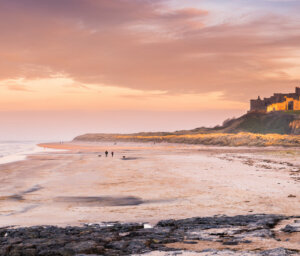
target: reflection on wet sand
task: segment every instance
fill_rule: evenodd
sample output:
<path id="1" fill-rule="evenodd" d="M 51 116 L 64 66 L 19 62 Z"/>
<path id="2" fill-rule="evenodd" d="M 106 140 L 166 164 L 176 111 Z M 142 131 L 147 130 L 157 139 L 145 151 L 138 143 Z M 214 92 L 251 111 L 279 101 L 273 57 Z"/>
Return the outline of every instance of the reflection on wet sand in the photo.
<path id="1" fill-rule="evenodd" d="M 16 200 L 18 201 L 25 200 L 24 197 L 24 195 L 34 192 L 41 190 L 42 188 L 44 188 L 39 185 L 36 185 L 31 188 L 30 188 L 27 190 L 20 192 L 19 193 L 8 196 L 2 196 L 1 195 L 0 200 Z"/>
<path id="2" fill-rule="evenodd" d="M 98 197 L 88 196 L 84 197 L 74 196 L 71 196 L 67 197 L 58 197 L 54 200 L 57 202 L 72 203 L 75 205 L 94 206 L 120 206 L 135 205 L 139 205 L 143 203 L 143 200 L 139 198 L 131 196 L 132 197 L 107 197 L 109 196 L 103 197 Z"/>

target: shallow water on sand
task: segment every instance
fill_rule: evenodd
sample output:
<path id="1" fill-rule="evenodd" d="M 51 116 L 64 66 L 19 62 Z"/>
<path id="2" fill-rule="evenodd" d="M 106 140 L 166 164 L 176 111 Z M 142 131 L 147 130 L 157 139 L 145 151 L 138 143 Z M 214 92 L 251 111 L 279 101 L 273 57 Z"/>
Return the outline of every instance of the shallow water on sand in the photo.
<path id="1" fill-rule="evenodd" d="M 28 154 L 33 154 L 42 151 L 42 148 L 41 148 L 37 146 L 37 142 L 29 141 L 0 141 L 0 164 L 1 164 L 23 160 L 24 160 Z"/>
<path id="2" fill-rule="evenodd" d="M 25 160 L 27 156 L 32 154 L 52 152 L 57 150 L 53 149 L 45 148 L 36 145 L 41 142 L 35 141 L 0 141 L 0 164 L 2 164 Z"/>

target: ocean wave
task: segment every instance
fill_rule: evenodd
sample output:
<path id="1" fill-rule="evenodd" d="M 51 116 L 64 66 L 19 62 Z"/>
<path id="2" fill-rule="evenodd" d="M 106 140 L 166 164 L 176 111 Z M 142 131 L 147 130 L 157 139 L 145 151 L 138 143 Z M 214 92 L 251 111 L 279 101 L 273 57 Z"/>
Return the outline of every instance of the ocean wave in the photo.
<path id="1" fill-rule="evenodd" d="M 7 141 L 1 141 L 0 144 L 0 164 L 3 164 L 17 161 L 21 161 L 26 159 L 27 155 L 48 151 L 48 150 L 38 146 L 36 145 L 40 142 L 34 141 L 24 141 L 26 142 L 20 141 L 13 141 L 15 142 Z"/>

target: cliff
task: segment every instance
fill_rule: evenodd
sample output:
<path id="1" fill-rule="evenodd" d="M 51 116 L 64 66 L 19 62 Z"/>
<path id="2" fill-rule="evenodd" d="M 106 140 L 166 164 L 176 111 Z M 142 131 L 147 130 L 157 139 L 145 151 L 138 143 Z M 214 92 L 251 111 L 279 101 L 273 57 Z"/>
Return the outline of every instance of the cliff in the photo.
<path id="1" fill-rule="evenodd" d="M 211 145 L 234 146 L 300 146 L 300 112 L 274 112 L 270 113 L 252 112 L 235 119 L 226 120 L 222 126 L 217 126 L 213 128 L 206 128 L 204 127 L 191 130 L 185 130 L 173 132 L 164 132 L 125 134 L 87 134 L 76 137 L 73 141 L 124 141 L 147 142 L 164 142 L 177 143 L 198 144 Z"/>
<path id="2" fill-rule="evenodd" d="M 278 134 L 300 134 L 300 130 L 297 124 L 300 120 L 300 112 L 290 111 L 292 112 L 272 112 L 268 113 L 254 112 L 248 113 L 244 115 L 239 118 L 231 120 L 221 127 L 220 128 L 219 132 L 231 133 L 246 132 L 264 134 L 269 134 L 273 133 Z"/>

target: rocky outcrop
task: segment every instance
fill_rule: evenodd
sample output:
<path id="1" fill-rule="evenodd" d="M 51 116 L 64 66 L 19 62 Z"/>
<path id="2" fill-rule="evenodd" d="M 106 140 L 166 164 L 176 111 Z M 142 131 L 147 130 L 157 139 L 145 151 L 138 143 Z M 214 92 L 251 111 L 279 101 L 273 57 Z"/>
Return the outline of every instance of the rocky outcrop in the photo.
<path id="1" fill-rule="evenodd" d="M 289 125 L 291 129 L 291 133 L 296 135 L 300 135 L 300 119 L 296 120 L 295 120 L 291 122 L 290 123 Z"/>
<path id="2" fill-rule="evenodd" d="M 296 227 L 290 228 L 292 224 L 278 231 L 275 227 L 282 221 L 287 221 L 297 218 L 278 215 L 247 215 L 231 217 L 224 216 L 161 221 L 154 227 L 142 224 L 130 224 L 110 223 L 87 225 L 79 227 L 67 227 L 41 226 L 25 228 L 0 228 L 0 255 L 10 256 L 25 255 L 23 256 L 43 255 L 47 256 L 54 255 L 60 256 L 77 255 L 124 255 L 141 254 L 154 252 L 161 253 L 155 255 L 167 255 L 163 252 L 193 251 L 203 255 L 260 255 L 271 256 L 297 255 L 299 252 L 297 244 L 281 242 L 280 233 L 289 235 L 299 231 Z"/>

